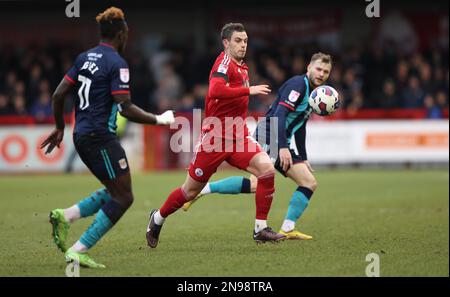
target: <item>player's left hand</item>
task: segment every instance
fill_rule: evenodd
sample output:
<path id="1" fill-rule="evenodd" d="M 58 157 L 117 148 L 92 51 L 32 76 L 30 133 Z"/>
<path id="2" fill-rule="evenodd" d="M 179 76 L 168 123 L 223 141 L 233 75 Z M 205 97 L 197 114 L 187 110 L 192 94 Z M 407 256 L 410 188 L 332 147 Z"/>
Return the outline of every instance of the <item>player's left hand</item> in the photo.
<path id="1" fill-rule="evenodd" d="M 60 129 L 56 128 L 52 132 L 42 143 L 40 146 L 40 150 L 41 149 L 45 148 L 48 144 L 47 150 L 46 148 L 45 154 L 47 154 L 51 153 L 54 148 L 56 147 L 60 148 L 60 143 L 62 142 L 64 134 L 64 129 Z"/>
<path id="2" fill-rule="evenodd" d="M 310 172 L 314 172 L 314 170 L 309 162 L 310 161 L 304 161 L 304 163 L 307 167 Z"/>
<path id="3" fill-rule="evenodd" d="M 282 148 L 279 150 L 279 154 L 280 164 L 283 170 L 283 171 L 287 172 L 289 169 L 293 164 L 293 162 L 291 154 L 288 148 Z"/>

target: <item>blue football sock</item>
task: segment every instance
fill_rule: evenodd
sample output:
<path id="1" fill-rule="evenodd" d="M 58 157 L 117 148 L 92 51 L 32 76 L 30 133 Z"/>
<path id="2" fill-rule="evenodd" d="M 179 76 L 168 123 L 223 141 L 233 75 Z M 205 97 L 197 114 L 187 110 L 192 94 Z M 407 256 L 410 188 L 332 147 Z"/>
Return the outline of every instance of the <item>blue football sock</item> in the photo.
<path id="1" fill-rule="evenodd" d="M 111 197 L 108 191 L 104 188 L 96 191 L 89 196 L 82 200 L 77 204 L 80 210 L 80 213 L 81 217 L 87 217 L 92 215 L 98 212 L 101 207 L 108 202 L 111 198 Z"/>
<path id="2" fill-rule="evenodd" d="M 251 190 L 250 179 L 239 176 L 235 176 L 220 180 L 215 182 L 211 182 L 210 184 L 211 193 L 232 194 L 246 193 L 250 193 Z"/>
<path id="3" fill-rule="evenodd" d="M 126 211 L 126 209 L 113 199 L 111 199 L 99 210 L 93 222 L 80 238 L 80 242 L 84 245 L 89 249 L 93 246 L 107 233 Z"/>
<path id="4" fill-rule="evenodd" d="M 89 249 L 97 243 L 103 236 L 105 234 L 110 230 L 113 225 L 109 218 L 104 214 L 103 210 L 99 210 L 93 222 L 80 238 L 80 242 Z"/>
<path id="5" fill-rule="evenodd" d="M 307 207 L 309 203 L 309 201 L 313 193 L 313 191 L 305 187 L 303 187 L 299 186 L 292 196 L 285 219 L 288 220 L 295 222 L 299 219 Z"/>

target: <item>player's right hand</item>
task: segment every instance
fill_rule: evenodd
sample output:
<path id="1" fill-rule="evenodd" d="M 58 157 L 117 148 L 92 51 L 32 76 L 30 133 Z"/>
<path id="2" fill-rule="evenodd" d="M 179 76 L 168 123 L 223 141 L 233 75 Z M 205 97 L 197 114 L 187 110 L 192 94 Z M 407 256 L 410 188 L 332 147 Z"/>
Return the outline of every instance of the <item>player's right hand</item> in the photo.
<path id="1" fill-rule="evenodd" d="M 291 154 L 289 149 L 287 148 L 282 148 L 279 150 L 279 154 L 280 164 L 284 172 L 287 172 L 289 169 L 293 164 L 293 162 Z"/>
<path id="2" fill-rule="evenodd" d="M 57 128 L 52 131 L 52 133 L 41 143 L 40 148 L 41 149 L 45 148 L 48 144 L 47 150 L 46 148 L 45 154 L 47 154 L 51 153 L 54 148 L 56 147 L 60 148 L 60 143 L 62 142 L 64 134 L 64 129 L 59 129 Z"/>
<path id="3" fill-rule="evenodd" d="M 170 125 L 175 122 L 174 110 L 169 110 L 160 115 L 156 115 L 156 124 L 159 125 Z"/>
<path id="4" fill-rule="evenodd" d="M 271 92 L 271 88 L 270 90 L 269 85 L 258 85 L 254 86 L 250 86 L 249 89 L 250 95 L 266 95 L 270 93 Z"/>

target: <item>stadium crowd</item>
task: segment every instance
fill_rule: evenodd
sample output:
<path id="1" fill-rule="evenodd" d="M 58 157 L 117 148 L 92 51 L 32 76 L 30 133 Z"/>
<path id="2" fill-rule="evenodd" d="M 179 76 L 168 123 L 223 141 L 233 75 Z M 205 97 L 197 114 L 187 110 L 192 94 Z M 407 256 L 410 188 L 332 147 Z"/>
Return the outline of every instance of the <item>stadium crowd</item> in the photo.
<path id="1" fill-rule="evenodd" d="M 369 48 L 355 47 L 343 49 L 339 52 L 332 52 L 334 66 L 328 84 L 336 88 L 340 94 L 343 108 L 347 110 L 371 109 L 418 108 L 427 108 L 429 118 L 441 118 L 443 109 L 448 109 L 449 82 L 448 49 L 435 46 L 429 49 L 406 54 L 385 43 L 385 46 Z M 151 112 L 160 112 L 170 108 L 180 111 L 189 111 L 195 108 L 203 108 L 210 67 L 219 51 L 214 45 L 205 53 L 197 53 L 191 49 L 167 44 L 157 52 L 147 55 L 137 50 L 130 49 L 125 57 L 130 67 L 133 101 L 139 106 Z M 71 66 L 77 54 L 85 50 L 79 46 L 70 44 L 49 44 L 44 47 L 32 44 L 25 48 L 0 46 L 0 115 L 32 115 L 38 123 L 51 116 L 51 95 L 64 74 Z M 311 44 L 299 47 L 284 45 L 275 45 L 268 42 L 264 46 L 249 47 L 246 62 L 250 69 L 251 84 L 268 83 L 273 90 L 272 95 L 250 100 L 250 111 L 265 111 L 283 82 L 293 75 L 305 73 L 309 57 L 320 48 Z M 72 104 L 66 104 L 66 112 L 70 113 Z"/>

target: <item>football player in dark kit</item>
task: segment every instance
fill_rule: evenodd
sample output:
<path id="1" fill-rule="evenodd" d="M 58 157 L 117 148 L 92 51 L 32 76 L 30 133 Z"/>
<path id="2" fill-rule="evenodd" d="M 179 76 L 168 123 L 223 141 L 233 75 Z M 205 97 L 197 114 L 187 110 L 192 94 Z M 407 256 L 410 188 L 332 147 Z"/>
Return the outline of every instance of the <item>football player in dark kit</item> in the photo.
<path id="1" fill-rule="evenodd" d="M 53 95 L 53 109 L 56 127 L 41 145 L 41 149 L 47 146 L 46 153 L 50 153 L 55 147 L 59 147 L 63 138 L 64 130 L 63 110 L 65 97 L 75 90 L 78 95 L 75 102 L 76 119 L 73 138 L 76 149 L 82 160 L 90 170 L 105 187 L 96 191 L 73 206 L 65 209 L 56 209 L 50 212 L 50 220 L 54 242 L 65 254 L 66 262 L 76 261 L 82 266 L 93 268 L 104 268 L 105 266 L 92 260 L 87 253 L 113 226 L 132 204 L 133 200 L 129 167 L 126 155 L 116 136 L 116 118 L 118 110 L 128 120 L 139 123 L 157 125 L 169 125 L 175 121 L 173 111 L 167 111 L 160 116 L 148 113 L 131 103 L 129 83 L 130 77 L 127 62 L 120 56 L 124 52 L 128 35 L 128 27 L 122 10 L 112 6 L 95 17 L 100 29 L 101 40 L 99 45 L 81 54 L 77 57 L 73 66 L 63 78 Z M 95 215 L 94 221 L 77 242 L 67 250 L 66 240 L 70 224 L 77 219 Z"/>

